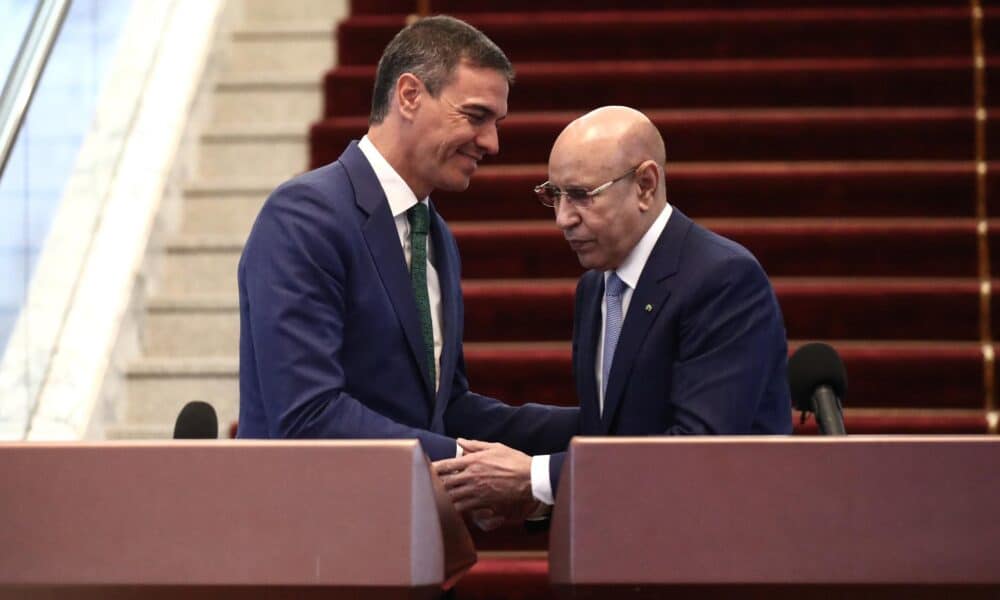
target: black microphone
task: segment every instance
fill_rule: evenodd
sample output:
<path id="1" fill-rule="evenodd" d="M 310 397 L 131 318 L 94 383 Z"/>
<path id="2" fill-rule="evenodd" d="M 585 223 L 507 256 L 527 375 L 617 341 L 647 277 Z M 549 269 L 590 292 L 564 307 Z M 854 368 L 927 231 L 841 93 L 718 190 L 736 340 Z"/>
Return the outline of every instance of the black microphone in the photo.
<path id="1" fill-rule="evenodd" d="M 804 413 L 811 412 L 815 414 L 818 427 L 821 434 L 830 435 L 846 435 L 841 408 L 841 399 L 847 396 L 847 380 L 845 368 L 836 350 L 827 344 L 819 343 L 809 343 L 799 348 L 788 361 L 789 387 L 795 407 Z"/>
<path id="2" fill-rule="evenodd" d="M 184 406 L 177 417 L 173 435 L 173 439 L 216 439 L 218 435 L 218 422 L 215 410 L 210 404 L 202 401 L 191 401 Z"/>

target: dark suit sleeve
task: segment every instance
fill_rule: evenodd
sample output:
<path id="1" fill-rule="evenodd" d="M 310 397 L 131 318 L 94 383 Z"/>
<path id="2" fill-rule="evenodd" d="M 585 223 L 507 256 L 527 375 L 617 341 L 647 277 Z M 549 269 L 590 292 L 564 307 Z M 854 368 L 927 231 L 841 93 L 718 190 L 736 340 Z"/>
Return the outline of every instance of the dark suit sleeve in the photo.
<path id="1" fill-rule="evenodd" d="M 572 343 L 572 351 L 574 370 L 573 377 L 578 387 L 582 385 L 581 376 L 592 376 L 593 370 L 586 367 L 587 375 L 577 372 L 579 368 L 578 359 L 583 341 L 581 337 L 581 322 L 586 312 L 584 306 L 585 299 L 592 297 L 591 288 L 598 284 L 598 279 L 603 277 L 596 271 L 588 271 L 578 280 L 574 298 L 574 313 Z M 566 449 L 552 453 L 549 460 L 549 468 L 550 488 L 554 498 L 557 493 L 563 464 L 567 454 Z M 578 396 L 583 396 L 584 392 L 578 392 Z M 581 431 L 578 425 L 577 434 Z"/>
<path id="2" fill-rule="evenodd" d="M 677 360 L 667 368 L 672 368 L 671 403 L 674 409 L 672 424 L 664 434 L 750 434 L 761 403 L 768 402 L 768 386 L 787 359 L 787 343 L 780 309 L 767 277 L 760 265 L 750 255 L 734 254 L 707 269 L 682 311 L 678 325 Z"/>
<path id="3" fill-rule="evenodd" d="M 499 442 L 530 455 L 545 454 L 565 449 L 571 437 L 577 433 L 579 418 L 579 408 L 528 403 L 515 407 L 495 399 L 472 392 L 466 373 L 464 354 L 460 347 L 457 359 L 451 394 L 444 416 L 445 430 L 449 435 L 492 442 Z M 460 277 L 461 268 L 458 248 L 452 235 L 441 221 L 441 227 L 455 264 L 456 276 Z M 460 328 L 456 338 L 462 340 L 464 324 L 464 304 L 459 296 L 457 324 Z"/>
<path id="4" fill-rule="evenodd" d="M 338 218 L 319 192 L 301 184 L 279 188 L 263 208 L 246 246 L 240 272 L 261 392 L 264 400 L 270 438 L 418 438 L 427 454 L 434 460 L 455 456 L 455 441 L 445 436 L 403 425 L 369 408 L 345 391 L 345 375 L 341 360 L 347 299 L 345 261 L 350 250 L 344 234 L 337 229 Z"/>
<path id="5" fill-rule="evenodd" d="M 455 393 L 445 414 L 446 431 L 451 435 L 502 443 L 530 455 L 547 454 L 565 449 L 570 439 L 578 431 L 579 409 L 575 407 L 566 407 L 529 403 L 516 407 L 508 405 L 498 400 L 471 392 L 465 372 L 464 358 L 460 356 L 454 381 Z"/>

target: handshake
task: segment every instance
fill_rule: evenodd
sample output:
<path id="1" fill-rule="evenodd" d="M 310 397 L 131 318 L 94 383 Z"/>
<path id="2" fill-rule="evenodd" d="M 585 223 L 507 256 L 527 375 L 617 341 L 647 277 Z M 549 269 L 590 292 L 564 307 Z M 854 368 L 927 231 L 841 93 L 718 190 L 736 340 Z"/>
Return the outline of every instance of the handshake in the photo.
<path id="1" fill-rule="evenodd" d="M 460 439 L 458 443 L 464 451 L 462 456 L 433 463 L 436 474 L 440 477 L 450 498 L 459 512 L 473 521 L 483 530 L 492 530 L 507 522 L 513 523 L 547 514 L 549 506 L 535 499 L 532 492 L 531 475 L 531 457 L 502 444 Z"/>

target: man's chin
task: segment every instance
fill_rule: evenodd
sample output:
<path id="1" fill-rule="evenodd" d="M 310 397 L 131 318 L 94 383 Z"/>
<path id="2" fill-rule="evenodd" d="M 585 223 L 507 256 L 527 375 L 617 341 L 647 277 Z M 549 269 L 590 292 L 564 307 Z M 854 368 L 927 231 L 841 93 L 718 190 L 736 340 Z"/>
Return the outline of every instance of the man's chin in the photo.
<path id="1" fill-rule="evenodd" d="M 448 180 L 440 182 L 436 189 L 443 191 L 454 192 L 462 192 L 468 189 L 471 177 L 467 176 L 450 178 Z"/>
<path id="2" fill-rule="evenodd" d="M 589 270 L 599 270 L 604 271 L 609 269 L 603 261 L 598 260 L 599 257 L 595 256 L 590 253 L 582 252 L 578 252 L 577 255 L 578 261 L 583 268 Z"/>
<path id="3" fill-rule="evenodd" d="M 586 255 L 581 253 L 577 253 L 578 263 L 585 269 L 590 269 L 594 268 L 593 263 Z"/>

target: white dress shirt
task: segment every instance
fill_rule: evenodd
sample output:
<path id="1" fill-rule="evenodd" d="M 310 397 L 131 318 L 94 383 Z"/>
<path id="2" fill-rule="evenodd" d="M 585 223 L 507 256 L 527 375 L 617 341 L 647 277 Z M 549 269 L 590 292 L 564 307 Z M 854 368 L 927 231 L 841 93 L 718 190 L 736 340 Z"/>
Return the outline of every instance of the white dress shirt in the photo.
<path id="1" fill-rule="evenodd" d="M 615 272 L 625 285 L 622 295 L 622 324 L 628 312 L 631 297 L 651 253 L 662 233 L 672 213 L 672 206 L 668 203 Z M 532 457 L 531 470 L 532 493 L 536 499 L 546 504 L 554 504 L 554 497 L 549 475 L 549 455 L 541 455 Z M 604 395 L 602 376 L 604 333 L 606 325 L 606 300 L 602 299 L 601 306 L 601 325 L 595 353 L 596 357 L 594 366 L 600 413 L 603 417 Z M 604 273 L 605 286 L 612 271 L 608 271 Z"/>

